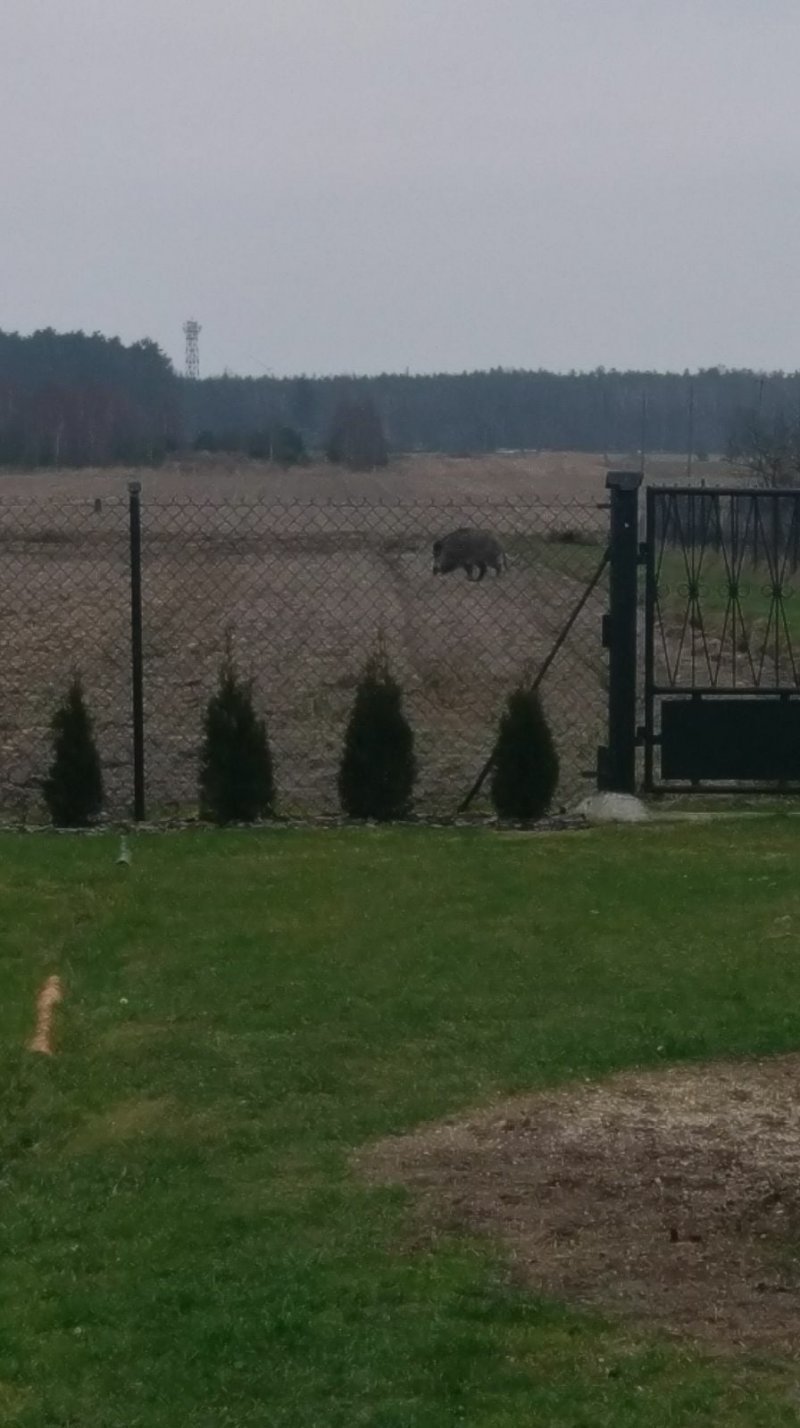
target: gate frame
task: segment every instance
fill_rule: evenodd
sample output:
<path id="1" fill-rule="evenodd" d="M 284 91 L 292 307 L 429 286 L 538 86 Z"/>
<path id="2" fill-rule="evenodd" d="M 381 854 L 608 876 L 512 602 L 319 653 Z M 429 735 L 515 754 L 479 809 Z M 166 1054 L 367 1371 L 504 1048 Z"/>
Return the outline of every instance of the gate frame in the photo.
<path id="1" fill-rule="evenodd" d="M 661 745 L 661 735 L 655 731 L 656 703 L 669 699 L 710 703 L 748 699 L 776 705 L 800 701 L 800 685 L 768 684 L 723 686 L 706 684 L 665 685 L 657 683 L 655 677 L 655 623 L 657 604 L 656 554 L 656 506 L 659 498 L 699 494 L 703 486 L 671 484 L 647 487 L 646 494 L 645 536 L 638 557 L 645 567 L 644 620 L 644 656 L 643 683 L 644 723 L 637 733 L 644 752 L 642 791 L 654 796 L 704 794 L 760 796 L 797 795 L 800 791 L 800 782 L 796 779 L 757 780 L 689 779 L 667 781 L 655 777 L 655 749 Z M 718 498 L 757 499 L 775 502 L 791 494 L 791 489 L 738 485 L 708 487 Z M 800 491 L 794 490 L 794 498 L 800 505 Z"/>
<path id="2" fill-rule="evenodd" d="M 609 651 L 608 742 L 597 750 L 597 785 L 600 790 L 632 794 L 637 791 L 636 754 L 640 732 L 637 725 L 638 673 L 638 572 L 642 557 L 639 541 L 639 492 L 643 479 L 642 471 L 613 470 L 607 472 L 605 486 L 610 493 L 609 610 L 603 619 L 602 644 Z"/>

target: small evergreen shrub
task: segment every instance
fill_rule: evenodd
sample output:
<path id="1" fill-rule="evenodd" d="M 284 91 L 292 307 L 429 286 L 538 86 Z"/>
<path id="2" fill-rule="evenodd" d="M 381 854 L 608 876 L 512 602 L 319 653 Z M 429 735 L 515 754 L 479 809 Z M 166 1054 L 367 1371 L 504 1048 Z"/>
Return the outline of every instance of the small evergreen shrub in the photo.
<path id="1" fill-rule="evenodd" d="M 101 765 L 95 741 L 92 721 L 86 705 L 80 676 L 75 675 L 52 720 L 53 762 L 43 784 L 43 794 L 54 826 L 71 828 L 86 827 L 102 810 L 104 795 Z"/>
<path id="2" fill-rule="evenodd" d="M 501 720 L 494 752 L 491 786 L 491 797 L 497 816 L 518 821 L 533 821 L 542 817 L 550 806 L 559 780 L 559 759 L 537 691 L 521 686 L 511 693 Z"/>
<path id="3" fill-rule="evenodd" d="M 342 808 L 349 817 L 385 822 L 403 818 L 410 810 L 416 773 L 413 732 L 403 711 L 401 689 L 390 673 L 385 655 L 382 651 L 369 660 L 360 678 L 346 732 L 338 780 L 339 795 Z"/>
<path id="4" fill-rule="evenodd" d="M 220 669 L 218 687 L 209 700 L 204 719 L 204 735 L 200 759 L 199 796 L 201 816 L 220 825 L 233 822 L 250 822 L 273 813 L 274 787 L 272 762 L 265 721 L 258 718 L 254 707 L 252 682 L 239 678 L 232 656 L 228 651 Z"/>

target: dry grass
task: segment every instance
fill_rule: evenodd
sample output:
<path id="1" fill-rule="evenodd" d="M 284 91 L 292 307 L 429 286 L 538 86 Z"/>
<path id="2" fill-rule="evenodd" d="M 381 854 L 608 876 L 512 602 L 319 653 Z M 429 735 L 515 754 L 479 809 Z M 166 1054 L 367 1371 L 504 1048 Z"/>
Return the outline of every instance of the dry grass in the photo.
<path id="1" fill-rule="evenodd" d="M 400 458 L 382 473 L 352 474 L 318 464 L 286 473 L 251 461 L 192 458 L 151 472 L 128 470 L 7 474 L 0 477 L 0 613 L 4 651 L 0 672 L 0 809 L 20 817 L 38 816 L 40 782 L 48 762 L 48 718 L 73 668 L 81 670 L 96 714 L 111 812 L 123 813 L 130 804 L 130 694 L 127 482 L 141 479 L 143 493 L 147 751 L 149 804 L 160 811 L 183 811 L 194 804 L 196 756 L 203 705 L 213 685 L 227 630 L 233 630 L 239 660 L 254 677 L 270 723 L 284 810 L 322 814 L 335 810 L 335 767 L 357 673 L 382 629 L 418 734 L 421 775 L 418 806 L 426 812 L 452 812 L 486 756 L 504 698 L 515 680 L 542 661 L 598 559 L 606 525 L 603 457 L 576 453 L 538 453 L 469 459 L 428 456 Z M 597 591 L 550 674 L 544 693 L 563 756 L 562 798 L 579 793 L 602 733 L 604 695 L 598 625 L 605 595 Z M 460 575 L 434 581 L 430 572 L 430 544 L 435 535 L 462 522 L 491 525 L 506 538 L 513 561 L 506 577 L 471 586 Z M 575 529 L 590 545 L 545 544 L 545 536 Z M 680 461 L 659 466 L 660 478 L 679 477 Z"/>
<path id="2" fill-rule="evenodd" d="M 174 500 L 189 496 L 195 499 L 341 501 L 353 500 L 459 502 L 498 500 L 568 500 L 603 499 L 605 473 L 610 468 L 638 469 L 639 459 L 636 454 L 614 453 L 607 455 L 577 452 L 528 452 L 463 458 L 430 453 L 394 458 L 386 470 L 369 473 L 352 473 L 321 462 L 286 472 L 246 458 L 193 455 L 155 470 L 123 469 L 0 474 L 0 499 L 30 495 L 32 482 L 38 491 L 76 500 L 125 494 L 128 480 L 141 480 L 144 494 Z M 648 457 L 648 477 L 662 482 L 684 480 L 686 467 L 682 457 L 658 456 Z M 717 461 L 693 464 L 694 478 L 721 479 L 727 470 Z"/>

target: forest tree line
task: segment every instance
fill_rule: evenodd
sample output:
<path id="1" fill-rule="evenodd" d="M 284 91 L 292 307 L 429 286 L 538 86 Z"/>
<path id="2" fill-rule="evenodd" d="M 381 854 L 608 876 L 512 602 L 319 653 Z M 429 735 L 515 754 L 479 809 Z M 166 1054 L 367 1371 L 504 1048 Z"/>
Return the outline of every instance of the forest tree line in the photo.
<path id="1" fill-rule="evenodd" d="M 7 466 L 86 465 L 156 462 L 178 448 L 241 451 L 290 463 L 305 452 L 335 452 L 337 423 L 347 406 L 376 414 L 389 451 L 439 451 L 471 455 L 506 449 L 580 450 L 607 453 L 656 452 L 724 454 L 756 423 L 762 432 L 797 427 L 800 410 L 800 375 L 714 368 L 690 374 L 602 370 L 564 374 L 500 369 L 460 374 L 273 378 L 225 376 L 192 381 L 179 376 L 157 344 L 147 340 L 125 346 L 118 338 L 46 330 L 27 336 L 0 332 L 0 463 Z"/>
<path id="2" fill-rule="evenodd" d="M 89 466 L 156 462 L 180 443 L 182 431 L 181 386 L 171 364 L 155 343 L 145 340 L 126 346 L 118 339 L 80 333 L 59 334 L 48 328 L 26 337 L 0 331 L 0 464 L 8 466 Z"/>
<path id="3" fill-rule="evenodd" d="M 307 449 L 326 450 L 337 411 L 347 402 L 367 400 L 379 413 L 390 451 L 440 451 L 458 454 L 477 454 L 506 449 L 575 450 L 610 453 L 648 451 L 724 455 L 742 430 L 756 419 L 767 429 L 782 419 L 794 421 L 800 411 L 800 374 L 771 374 L 715 368 L 693 374 L 605 371 L 562 374 L 508 370 L 419 376 L 385 375 L 372 377 L 284 378 L 223 376 L 183 383 L 183 404 L 186 438 L 191 444 L 212 434 L 219 447 L 246 449 L 247 433 L 283 423 L 301 432 Z"/>

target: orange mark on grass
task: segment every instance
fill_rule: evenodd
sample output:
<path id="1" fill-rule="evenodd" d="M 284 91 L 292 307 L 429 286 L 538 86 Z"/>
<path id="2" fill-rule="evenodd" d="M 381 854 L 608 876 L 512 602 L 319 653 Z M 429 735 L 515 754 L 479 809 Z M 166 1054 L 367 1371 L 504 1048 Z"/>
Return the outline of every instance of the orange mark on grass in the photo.
<path id="1" fill-rule="evenodd" d="M 51 1042 L 53 1013 L 55 1005 L 63 999 L 63 990 L 60 978 L 54 975 L 49 977 L 40 989 L 37 999 L 37 1020 L 35 1033 L 28 1045 L 29 1051 L 49 1055 L 54 1055 Z"/>

